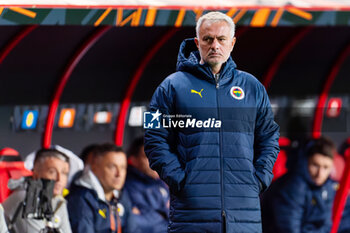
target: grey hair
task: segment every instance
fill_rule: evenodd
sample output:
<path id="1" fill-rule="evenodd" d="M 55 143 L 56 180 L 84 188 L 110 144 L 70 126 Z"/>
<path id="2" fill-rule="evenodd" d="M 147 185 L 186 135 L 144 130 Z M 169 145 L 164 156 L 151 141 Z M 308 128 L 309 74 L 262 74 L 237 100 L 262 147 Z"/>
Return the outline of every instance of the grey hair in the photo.
<path id="1" fill-rule="evenodd" d="M 45 160 L 45 159 L 53 157 L 61 160 L 68 163 L 69 165 L 69 157 L 65 154 L 62 152 L 55 149 L 41 149 L 37 151 L 36 154 L 34 161 L 34 165 Z"/>
<path id="2" fill-rule="evenodd" d="M 211 22 L 215 22 L 224 21 L 228 24 L 230 28 L 230 32 L 231 38 L 233 38 L 235 33 L 235 24 L 231 18 L 222 12 L 214 11 L 201 16 L 198 20 L 196 26 L 196 35 L 198 39 L 199 37 L 199 30 L 204 21 L 207 20 Z"/>

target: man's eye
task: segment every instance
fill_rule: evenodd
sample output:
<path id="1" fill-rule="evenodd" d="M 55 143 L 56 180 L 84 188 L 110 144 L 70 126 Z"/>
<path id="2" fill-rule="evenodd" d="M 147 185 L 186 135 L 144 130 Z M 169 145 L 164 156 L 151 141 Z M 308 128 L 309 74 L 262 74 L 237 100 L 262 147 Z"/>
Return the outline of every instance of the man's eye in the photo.
<path id="1" fill-rule="evenodd" d="M 51 169 L 47 172 L 49 172 L 49 174 L 55 174 L 56 171 L 53 169 Z"/>

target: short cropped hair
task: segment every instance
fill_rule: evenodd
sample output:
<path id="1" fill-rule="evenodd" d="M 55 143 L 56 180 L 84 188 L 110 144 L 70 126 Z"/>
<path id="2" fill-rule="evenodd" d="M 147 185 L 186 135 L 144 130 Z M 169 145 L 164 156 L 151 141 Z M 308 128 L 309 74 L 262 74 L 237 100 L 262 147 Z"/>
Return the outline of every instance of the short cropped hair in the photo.
<path id="1" fill-rule="evenodd" d="M 204 21 L 209 20 L 207 21 L 213 22 L 217 22 L 224 21 L 228 24 L 230 28 L 230 32 L 231 38 L 233 38 L 235 34 L 235 24 L 231 18 L 222 12 L 214 11 L 201 16 L 198 20 L 196 26 L 196 35 L 198 39 L 199 37 L 199 32 L 200 28 Z"/>
<path id="2" fill-rule="evenodd" d="M 69 157 L 65 154 L 62 152 L 55 149 L 41 149 L 36 152 L 36 153 L 34 161 L 34 165 L 38 163 L 39 162 L 41 162 L 47 158 L 53 158 L 51 157 L 57 158 L 63 161 L 68 163 L 69 165 Z"/>
<path id="3" fill-rule="evenodd" d="M 333 141 L 330 139 L 326 137 L 319 137 L 321 138 L 311 140 L 308 145 L 307 152 L 307 157 L 309 158 L 313 156 L 315 154 L 321 154 L 332 159 L 334 158 L 336 150 L 336 147 Z"/>
<path id="4" fill-rule="evenodd" d="M 139 137 L 135 139 L 134 140 L 131 144 L 127 152 L 128 157 L 132 156 L 137 157 L 139 156 L 139 152 L 142 146 L 144 146 L 144 137 L 142 136 L 140 137 Z"/>
<path id="5" fill-rule="evenodd" d="M 116 146 L 115 144 L 109 143 L 105 143 L 98 146 L 94 149 L 92 153 L 93 153 L 93 157 L 97 157 L 104 156 L 106 153 L 111 152 L 120 152 L 125 154 L 124 149 L 123 151 L 122 147 Z"/>
<path id="6" fill-rule="evenodd" d="M 84 147 L 81 153 L 80 154 L 80 158 L 83 160 L 84 164 L 86 163 L 88 158 L 89 154 L 93 154 L 97 147 L 98 149 L 99 145 L 97 144 L 89 144 L 88 146 Z"/>

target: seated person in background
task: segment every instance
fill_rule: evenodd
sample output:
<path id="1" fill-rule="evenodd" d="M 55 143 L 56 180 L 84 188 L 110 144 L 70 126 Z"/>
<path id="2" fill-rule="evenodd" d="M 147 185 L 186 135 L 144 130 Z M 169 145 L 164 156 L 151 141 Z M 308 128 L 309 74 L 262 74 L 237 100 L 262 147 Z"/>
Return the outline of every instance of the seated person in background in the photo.
<path id="1" fill-rule="evenodd" d="M 83 161 L 75 154 L 71 151 L 58 145 L 52 145 L 51 148 L 61 152 L 66 155 L 69 159 L 69 166 L 70 168 L 68 176 L 68 186 L 70 185 L 75 174 L 82 170 L 83 170 L 84 166 Z M 26 156 L 25 159 L 25 167 L 30 170 L 33 168 L 33 163 L 36 152 L 34 151 Z"/>
<path id="2" fill-rule="evenodd" d="M 126 155 L 121 148 L 111 144 L 104 144 L 95 148 L 91 157 L 91 162 L 87 168 L 80 177 L 75 180 L 71 187 L 70 194 L 67 196 L 69 216 L 73 233 L 110 233 L 110 232 L 136 233 L 137 231 L 133 229 L 134 225 L 131 213 L 131 208 L 127 205 L 129 201 L 118 200 L 125 181 L 127 166 L 127 162 Z"/>
<path id="3" fill-rule="evenodd" d="M 65 199 L 62 196 L 62 190 L 66 187 L 69 173 L 69 158 L 61 152 L 54 149 L 42 149 L 37 152 L 34 160 L 33 173 L 33 178 L 36 179 L 42 178 L 56 181 L 53 189 L 52 208 L 54 215 L 52 220 L 53 226 L 51 227 L 58 228 L 63 233 L 70 233 L 71 231 Z M 13 224 L 12 232 L 23 233 L 37 233 L 46 227 L 46 220 L 39 220 L 31 218 L 22 218 L 22 214 L 19 214 L 19 216 Z M 26 189 L 18 188 L 7 198 L 3 205 L 5 212 L 5 217 L 9 227 L 10 228 L 9 222 L 13 220 L 16 211 L 26 197 Z M 20 183 L 18 186 L 24 187 Z"/>
<path id="4" fill-rule="evenodd" d="M 91 164 L 94 152 L 99 146 L 99 144 L 97 144 L 93 143 L 95 144 L 90 144 L 83 148 L 83 149 L 79 157 L 83 161 L 84 165 L 84 169 L 85 168 Z"/>
<path id="5" fill-rule="evenodd" d="M 130 163 L 128 168 L 126 181 L 124 189 L 128 191 L 135 216 L 137 227 L 144 233 L 163 233 L 167 232 L 169 209 L 169 191 L 167 186 L 159 177 L 157 173 L 149 167 L 149 163 L 144 151 L 144 145 L 143 147 L 144 137 L 135 139 L 128 151 L 128 158 Z"/>
<path id="6" fill-rule="evenodd" d="M 83 162 L 84 166 L 83 170 L 81 170 L 75 173 L 72 179 L 71 185 L 69 187 L 70 189 L 72 184 L 73 185 L 76 180 L 82 176 L 82 175 L 90 170 L 90 164 L 92 163 L 92 159 L 94 152 L 95 149 L 99 147 L 99 145 L 97 144 L 90 144 L 83 148 L 83 149 L 79 157 Z"/>
<path id="7" fill-rule="evenodd" d="M 304 152 L 299 159 L 298 165 L 295 170 L 276 180 L 264 194 L 262 198 L 262 207 L 263 229 L 263 233 L 312 232 L 322 233 L 330 232 L 332 225 L 332 208 L 335 195 L 338 184 L 329 178 L 331 172 L 333 167 L 333 160 L 336 149 L 334 143 L 328 138 L 321 137 L 313 140 L 308 143 Z"/>

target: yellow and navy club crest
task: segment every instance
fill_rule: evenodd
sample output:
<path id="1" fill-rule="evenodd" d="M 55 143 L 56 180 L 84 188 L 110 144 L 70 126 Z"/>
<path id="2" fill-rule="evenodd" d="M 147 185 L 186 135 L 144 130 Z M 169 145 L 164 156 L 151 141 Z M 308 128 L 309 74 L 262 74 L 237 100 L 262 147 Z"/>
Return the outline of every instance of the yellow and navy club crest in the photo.
<path id="1" fill-rule="evenodd" d="M 239 100 L 243 99 L 245 96 L 245 94 L 242 88 L 237 86 L 233 86 L 230 91 L 231 96 L 236 99 Z"/>
<path id="2" fill-rule="evenodd" d="M 123 217 L 125 212 L 125 210 L 124 206 L 120 203 L 118 203 L 117 206 L 117 210 L 120 217 Z"/>

